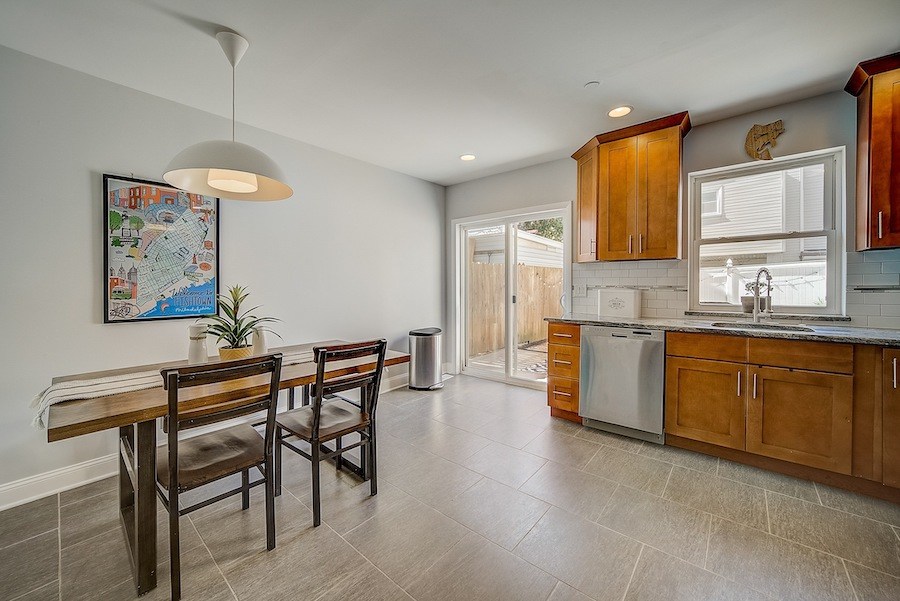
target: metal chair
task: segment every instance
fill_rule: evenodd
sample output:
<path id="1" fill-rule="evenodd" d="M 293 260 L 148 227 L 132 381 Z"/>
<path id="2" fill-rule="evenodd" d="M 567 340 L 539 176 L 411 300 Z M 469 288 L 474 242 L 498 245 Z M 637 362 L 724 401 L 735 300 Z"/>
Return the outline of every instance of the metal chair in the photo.
<path id="1" fill-rule="evenodd" d="M 313 521 L 315 527 L 321 524 L 319 463 L 334 458 L 338 469 L 348 464 L 342 457 L 343 453 L 357 447 L 361 448 L 359 474 L 370 481 L 371 496 L 377 494 L 377 479 L 375 413 L 386 351 L 386 339 L 314 348 L 314 360 L 317 365 L 316 380 L 311 389 L 311 404 L 276 415 L 275 459 L 276 463 L 276 488 L 280 490 L 282 463 L 282 447 L 287 448 L 310 460 L 312 471 Z M 355 389 L 361 390 L 359 405 L 343 397 L 325 401 L 326 397 Z M 309 454 L 285 439 L 293 437 L 310 444 Z M 342 437 L 355 433 L 359 435 L 359 441 L 342 447 Z M 373 362 L 348 364 L 340 362 L 371 357 Z M 329 449 L 325 443 L 335 442 L 334 449 Z"/>
<path id="2" fill-rule="evenodd" d="M 168 396 L 168 414 L 164 420 L 164 428 L 168 433 L 168 445 L 157 448 L 157 492 L 169 514 L 171 583 L 172 601 L 177 601 L 181 597 L 179 524 L 180 516 L 237 494 L 242 494 L 242 509 L 248 509 L 250 504 L 250 488 L 265 484 L 266 496 L 267 550 L 275 548 L 274 477 L 272 449 L 282 358 L 280 353 L 213 364 L 160 370 Z M 258 378 L 259 385 L 250 396 L 232 397 L 224 386 L 220 402 L 212 405 L 200 405 L 191 402 L 191 395 L 182 391 L 196 386 L 221 384 L 244 378 Z M 237 473 L 242 473 L 242 486 L 184 508 L 179 509 L 179 494 Z M 248 422 L 182 440 L 177 437 L 181 431 L 259 412 L 266 411 L 264 437 Z M 263 476 L 258 480 L 250 482 L 250 470 L 255 466 Z"/>

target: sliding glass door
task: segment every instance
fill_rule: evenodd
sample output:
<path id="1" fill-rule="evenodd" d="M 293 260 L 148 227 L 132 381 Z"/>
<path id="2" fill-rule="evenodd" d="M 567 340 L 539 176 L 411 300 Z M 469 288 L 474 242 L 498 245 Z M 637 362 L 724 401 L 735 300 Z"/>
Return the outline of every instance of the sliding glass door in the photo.
<path id="1" fill-rule="evenodd" d="M 544 317 L 556 317 L 562 314 L 566 277 L 565 217 L 562 210 L 526 215 L 519 215 L 497 220 L 468 225 L 461 227 L 460 262 L 463 272 L 462 315 L 464 319 L 462 326 L 464 349 L 462 360 L 463 371 L 498 379 L 537 382 L 547 382 L 547 326 Z"/>
<path id="2" fill-rule="evenodd" d="M 465 228 L 465 253 L 467 282 L 466 323 L 466 367 L 502 375 L 506 373 L 507 354 L 506 305 L 507 294 L 506 243 L 506 227 L 503 223 L 492 226 Z"/>
<path id="3" fill-rule="evenodd" d="M 515 322 L 514 338 L 511 377 L 546 382 L 547 374 L 547 323 L 544 318 L 562 316 L 562 307 L 564 271 L 563 232 L 563 220 L 561 216 L 524 221 L 513 224 L 515 294 L 512 299 Z"/>

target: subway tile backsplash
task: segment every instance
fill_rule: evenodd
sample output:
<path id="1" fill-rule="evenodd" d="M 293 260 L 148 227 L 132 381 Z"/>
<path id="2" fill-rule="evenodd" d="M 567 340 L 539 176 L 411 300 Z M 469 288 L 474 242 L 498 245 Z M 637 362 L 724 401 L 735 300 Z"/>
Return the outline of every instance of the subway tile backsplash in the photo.
<path id="1" fill-rule="evenodd" d="M 667 286 L 676 287 L 681 289 L 642 290 L 642 317 L 682 317 L 688 306 L 687 288 L 688 284 L 687 261 L 671 260 L 661 261 L 635 261 L 573 264 L 573 285 L 638 287 L 643 286 Z M 573 297 L 573 312 L 597 313 L 597 290 L 588 290 L 587 297 Z"/>
<path id="2" fill-rule="evenodd" d="M 662 260 L 658 261 L 634 261 L 573 264 L 573 285 L 600 286 L 672 286 L 681 290 L 667 289 L 644 290 L 642 294 L 642 316 L 681 318 L 688 307 L 688 263 L 683 260 Z M 847 252 L 846 289 L 846 312 L 854 326 L 900 329 L 900 291 L 861 292 L 854 290 L 855 285 L 880 286 L 900 285 L 900 249 L 880 251 Z M 597 290 L 589 290 L 586 297 L 572 297 L 572 311 L 580 313 L 597 313 Z"/>

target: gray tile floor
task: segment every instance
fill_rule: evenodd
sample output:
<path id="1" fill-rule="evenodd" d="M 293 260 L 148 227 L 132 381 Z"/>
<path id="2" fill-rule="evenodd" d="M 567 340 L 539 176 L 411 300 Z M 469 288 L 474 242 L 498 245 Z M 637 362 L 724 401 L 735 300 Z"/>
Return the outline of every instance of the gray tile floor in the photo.
<path id="1" fill-rule="evenodd" d="M 426 393 L 401 390 L 383 395 L 379 409 L 380 490 L 376 497 L 368 497 L 368 485 L 323 465 L 323 526 L 311 528 L 308 463 L 287 453 L 283 494 L 278 501 L 278 548 L 265 552 L 264 515 L 260 488 L 254 491 L 251 509 L 242 513 L 237 497 L 182 518 L 183 587 L 186 600 L 396 600 L 685 600 L 814 600 L 897 601 L 900 597 L 900 506 L 697 454 L 622 438 L 549 418 L 543 393 L 462 376 L 448 380 L 443 391 Z M 40 600 L 135 599 L 123 537 L 117 517 L 114 480 L 105 480 L 0 513 L 0 599 Z M 160 511 L 160 585 L 145 600 L 169 598 L 165 513 Z"/>

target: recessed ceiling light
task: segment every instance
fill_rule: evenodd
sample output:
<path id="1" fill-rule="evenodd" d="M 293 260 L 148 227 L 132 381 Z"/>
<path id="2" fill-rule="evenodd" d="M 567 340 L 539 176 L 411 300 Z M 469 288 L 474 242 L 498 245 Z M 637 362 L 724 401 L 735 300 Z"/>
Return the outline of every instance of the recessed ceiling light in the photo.
<path id="1" fill-rule="evenodd" d="M 476 156 L 473 154 L 464 154 L 459 157 L 462 161 L 472 161 L 476 159 Z"/>
<path id="2" fill-rule="evenodd" d="M 623 105 L 614 108 L 607 112 L 610 117 L 616 118 L 625 116 L 631 113 L 633 109 L 633 107 L 627 105 Z"/>

